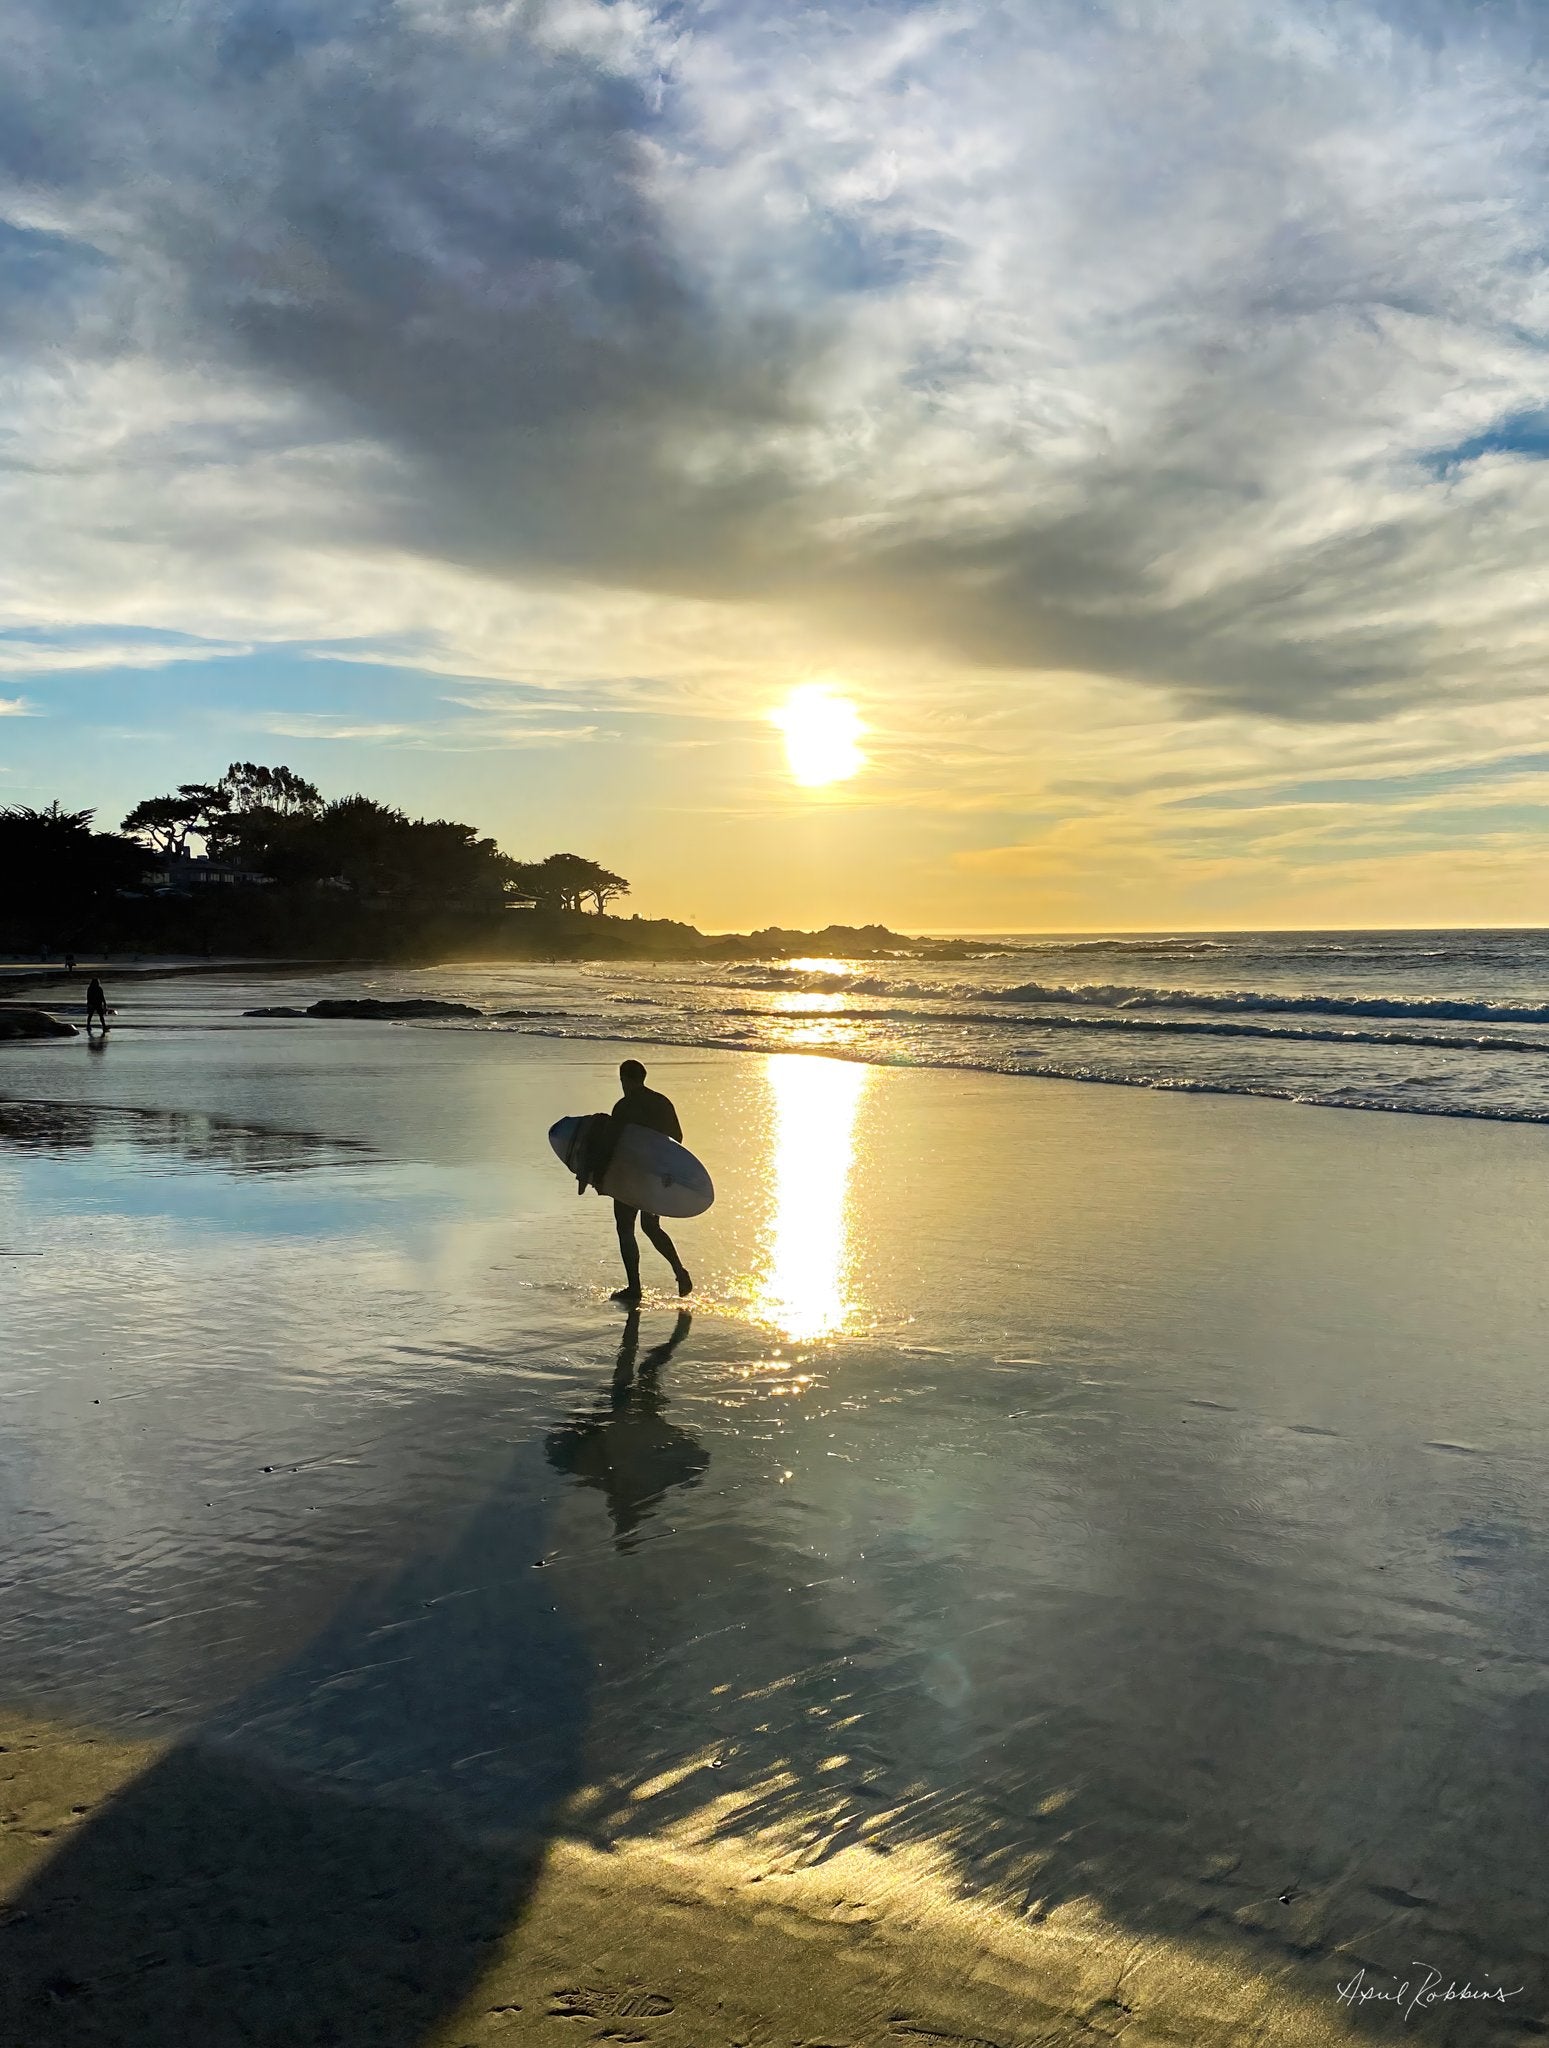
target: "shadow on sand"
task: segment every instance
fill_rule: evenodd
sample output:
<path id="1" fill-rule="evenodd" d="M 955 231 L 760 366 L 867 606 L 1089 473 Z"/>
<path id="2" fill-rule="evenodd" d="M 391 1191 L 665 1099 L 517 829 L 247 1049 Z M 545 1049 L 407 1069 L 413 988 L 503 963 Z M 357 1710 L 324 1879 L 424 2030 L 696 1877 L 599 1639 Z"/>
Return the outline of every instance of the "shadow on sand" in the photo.
<path id="1" fill-rule="evenodd" d="M 0 2043 L 5 2048 L 163 2048 L 183 2040 L 207 2048 L 254 2042 L 326 2048 L 411 2048 L 470 1994 L 528 1903 L 556 1808 L 578 1784 L 594 1661 L 557 1612 L 541 1565 L 547 1512 L 541 1502 L 542 1446 L 526 1444 L 444 1553 L 419 1557 L 384 1587 L 361 1589 L 298 1656 L 156 1762 L 95 1812 L 18 1894 L 0 1921 Z M 631 1391 L 639 1319 L 631 1318 L 601 1430 L 615 1526 L 634 1528 L 668 1489 L 702 1472 L 708 1455 L 659 1419 L 656 1374 L 689 1332 L 682 1314 L 670 1340 L 649 1353 Z"/>

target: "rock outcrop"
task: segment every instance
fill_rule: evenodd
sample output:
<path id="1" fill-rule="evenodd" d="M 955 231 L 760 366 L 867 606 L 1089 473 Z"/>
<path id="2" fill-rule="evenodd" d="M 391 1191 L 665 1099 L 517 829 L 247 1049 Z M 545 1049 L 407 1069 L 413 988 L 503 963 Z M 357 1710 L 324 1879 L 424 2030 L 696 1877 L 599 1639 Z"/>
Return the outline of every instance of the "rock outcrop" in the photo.
<path id="1" fill-rule="evenodd" d="M 42 1010 L 16 1005 L 0 1005 L 0 1040 L 65 1038 L 79 1035 L 77 1027 Z"/>
<path id="2" fill-rule="evenodd" d="M 424 998 L 420 999 L 322 999 L 303 1010 L 282 1006 L 249 1010 L 243 1015 L 256 1018 L 293 1018 L 407 1020 L 429 1018 L 482 1017 L 484 1013 L 475 1007 L 455 1002 Z"/>

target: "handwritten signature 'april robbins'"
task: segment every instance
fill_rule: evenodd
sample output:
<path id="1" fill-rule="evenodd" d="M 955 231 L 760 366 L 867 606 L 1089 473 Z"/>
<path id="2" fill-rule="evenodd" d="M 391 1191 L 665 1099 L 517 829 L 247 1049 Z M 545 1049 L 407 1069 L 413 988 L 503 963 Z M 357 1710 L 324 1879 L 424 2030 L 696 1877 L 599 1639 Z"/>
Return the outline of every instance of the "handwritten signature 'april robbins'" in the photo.
<path id="1" fill-rule="evenodd" d="M 1422 1974 L 1416 1979 L 1391 1980 L 1393 1988 L 1384 1988 L 1379 1981 L 1369 1981 L 1365 1967 L 1337 1988 L 1337 2001 L 1355 2008 L 1370 2003 L 1388 2003 L 1399 2007 L 1406 2022 L 1417 2012 L 1448 2003 L 1494 2002 L 1503 2005 L 1523 1992 L 1525 1987 L 1477 1986 L 1470 1980 L 1443 1979 L 1442 1972 L 1418 1961 L 1411 1966 Z"/>

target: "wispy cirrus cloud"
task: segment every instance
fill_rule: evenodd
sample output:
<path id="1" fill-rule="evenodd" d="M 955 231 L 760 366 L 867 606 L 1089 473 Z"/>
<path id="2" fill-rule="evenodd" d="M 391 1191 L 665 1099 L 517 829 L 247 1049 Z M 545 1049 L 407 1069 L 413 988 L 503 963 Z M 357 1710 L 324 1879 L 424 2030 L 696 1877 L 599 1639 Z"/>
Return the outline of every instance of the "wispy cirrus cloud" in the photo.
<path id="1" fill-rule="evenodd" d="M 446 751 L 470 750 L 496 743 L 505 748 L 541 747 L 613 737 L 594 724 L 531 725 L 503 709 L 496 717 L 478 716 L 401 721 L 364 721 L 342 714 L 295 712 L 260 713 L 253 721 L 258 729 L 276 737 L 313 741 L 381 743 Z"/>
<path id="2" fill-rule="evenodd" d="M 254 652 L 251 644 L 239 645 L 209 641 L 170 641 L 163 639 L 106 639 L 93 636 L 55 640 L 30 637 L 12 637 L 0 632 L 0 675 L 42 675 L 95 670 L 151 670 L 182 662 L 237 658 Z"/>
<path id="3" fill-rule="evenodd" d="M 417 729 L 412 725 L 392 722 L 362 722 L 344 717 L 331 717 L 327 714 L 285 713 L 260 715 L 255 722 L 260 730 L 277 737 L 343 741 L 349 740 L 378 741 L 394 740 L 412 736 Z"/>

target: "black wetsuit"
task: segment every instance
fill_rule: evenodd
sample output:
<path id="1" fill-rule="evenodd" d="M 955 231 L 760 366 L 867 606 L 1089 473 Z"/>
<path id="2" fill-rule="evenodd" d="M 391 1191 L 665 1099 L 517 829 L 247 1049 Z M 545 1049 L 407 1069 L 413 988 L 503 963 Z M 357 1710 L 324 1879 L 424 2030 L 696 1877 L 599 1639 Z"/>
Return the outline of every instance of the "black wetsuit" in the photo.
<path id="1" fill-rule="evenodd" d="M 108 1029 L 108 1018 L 105 994 L 99 981 L 93 977 L 87 989 L 87 1022 L 89 1031 L 93 1018 L 99 1018 L 104 1032 Z"/>
<path id="2" fill-rule="evenodd" d="M 673 1269 L 680 1295 L 690 1291 L 692 1283 L 669 1235 L 663 1229 L 658 1217 L 615 1200 L 614 1211 L 620 1250 L 626 1273 L 626 1296 L 640 1293 L 639 1251 L 634 1228 L 637 1216 L 647 1237 Z M 617 1125 L 637 1124 L 681 1142 L 683 1132 L 673 1103 L 664 1094 L 643 1086 L 626 1090 L 610 1113 Z"/>
<path id="3" fill-rule="evenodd" d="M 678 1141 L 682 1140 L 682 1130 L 674 1105 L 664 1094 L 642 1085 L 625 1093 L 613 1107 L 611 1114 L 615 1123 L 640 1125 L 658 1132 Z"/>

